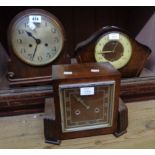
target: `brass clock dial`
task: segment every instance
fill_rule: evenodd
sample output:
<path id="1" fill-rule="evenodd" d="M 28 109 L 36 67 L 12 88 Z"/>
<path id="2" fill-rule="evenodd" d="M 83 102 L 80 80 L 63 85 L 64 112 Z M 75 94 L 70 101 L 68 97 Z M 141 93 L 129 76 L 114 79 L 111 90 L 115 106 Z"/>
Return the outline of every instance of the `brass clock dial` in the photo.
<path id="1" fill-rule="evenodd" d="M 128 37 L 124 34 L 120 32 L 109 32 L 111 33 L 107 33 L 102 36 L 99 39 L 96 44 L 95 49 L 95 53 L 94 51 L 95 56 L 95 60 L 98 62 L 108 62 L 112 64 L 116 69 L 119 69 L 123 67 L 128 63 L 131 58 L 132 54 L 132 46 Z"/>
<path id="2" fill-rule="evenodd" d="M 19 14 L 15 17 L 10 25 L 8 33 L 9 37 L 9 43 L 12 48 L 13 51 L 20 60 L 30 65 L 38 66 L 42 66 L 50 63 L 54 61 L 59 55 L 62 50 L 64 41 L 63 27 L 62 26 L 56 17 L 49 13 L 45 11 L 37 9 L 32 9 L 34 10 L 28 10 L 23 12 Z"/>
<path id="3" fill-rule="evenodd" d="M 62 120 L 62 131 L 64 132 L 68 132 L 93 129 L 98 128 L 112 127 L 112 117 L 114 102 L 113 98 L 114 92 L 114 81 L 110 81 L 106 83 L 102 82 L 90 83 L 85 84 L 85 83 L 76 84 L 62 85 L 59 86 L 59 91 L 61 100 L 60 102 L 61 106 Z"/>

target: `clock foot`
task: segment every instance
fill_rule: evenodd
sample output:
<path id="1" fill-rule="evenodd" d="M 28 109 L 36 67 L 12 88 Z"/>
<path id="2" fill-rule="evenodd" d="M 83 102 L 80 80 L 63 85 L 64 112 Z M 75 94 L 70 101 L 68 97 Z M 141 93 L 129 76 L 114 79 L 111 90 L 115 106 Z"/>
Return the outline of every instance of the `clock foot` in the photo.
<path id="1" fill-rule="evenodd" d="M 61 143 L 61 140 L 54 139 L 48 140 L 46 138 L 45 143 L 46 143 L 58 145 Z"/>
<path id="2" fill-rule="evenodd" d="M 121 132 L 117 132 L 117 130 L 114 134 L 115 137 L 119 137 L 128 132 L 126 131 L 128 130 L 125 130 Z"/>
<path id="3" fill-rule="evenodd" d="M 120 99 L 119 104 L 119 111 L 118 115 L 117 128 L 115 132 L 114 133 L 115 136 L 118 137 L 126 133 L 127 132 L 126 128 L 127 130 L 128 122 L 128 111 L 127 107 L 124 102 Z"/>
<path id="4" fill-rule="evenodd" d="M 61 141 L 59 138 L 59 137 L 56 136 L 57 128 L 54 127 L 56 127 L 55 122 L 55 114 L 54 99 L 52 98 L 47 98 L 45 101 L 45 109 L 44 124 L 44 129 L 45 143 L 53 144 L 58 145 L 62 142 Z"/>

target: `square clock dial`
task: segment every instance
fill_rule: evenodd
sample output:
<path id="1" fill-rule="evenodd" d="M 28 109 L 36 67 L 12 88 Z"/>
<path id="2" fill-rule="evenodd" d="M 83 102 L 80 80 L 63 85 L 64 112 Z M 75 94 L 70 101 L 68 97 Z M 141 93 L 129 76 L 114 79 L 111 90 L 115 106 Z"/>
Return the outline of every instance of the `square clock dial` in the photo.
<path id="1" fill-rule="evenodd" d="M 107 81 L 105 82 L 86 83 L 74 84 L 65 84 L 59 85 L 60 104 L 61 114 L 61 118 L 62 132 L 69 132 L 86 130 L 93 129 L 110 127 L 112 126 L 113 118 L 114 101 L 115 81 Z"/>

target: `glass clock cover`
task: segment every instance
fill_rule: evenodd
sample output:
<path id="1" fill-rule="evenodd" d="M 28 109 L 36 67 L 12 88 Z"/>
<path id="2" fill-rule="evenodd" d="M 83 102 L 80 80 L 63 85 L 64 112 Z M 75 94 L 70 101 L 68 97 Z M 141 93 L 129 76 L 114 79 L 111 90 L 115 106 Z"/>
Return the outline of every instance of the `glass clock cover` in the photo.
<path id="1" fill-rule="evenodd" d="M 97 62 L 108 62 L 112 64 L 116 69 L 119 69 L 125 66 L 129 61 L 132 55 L 132 47 L 131 43 L 129 39 L 124 33 L 118 32 L 110 32 L 101 36 L 97 42 L 97 43 L 95 47 L 95 58 Z"/>
<path id="2" fill-rule="evenodd" d="M 10 27 L 8 33 L 9 37 L 8 39 L 13 51 L 19 59 L 28 64 L 36 66 L 40 66 L 48 64 L 55 60 L 59 55 L 62 49 L 64 40 L 63 31 L 62 25 L 60 23 L 56 17 L 49 13 L 45 11 L 37 9 L 32 9 L 34 10 L 27 10 L 23 12 L 22 12 L 15 17 L 10 25 Z"/>
<path id="3" fill-rule="evenodd" d="M 115 82 L 113 81 L 110 81 L 106 82 L 85 83 L 75 84 L 59 85 L 60 105 L 61 109 L 61 113 L 62 131 L 64 132 L 68 132 L 93 129 L 111 127 L 113 122 L 113 118 L 112 113 L 113 115 L 114 101 L 114 90 Z"/>

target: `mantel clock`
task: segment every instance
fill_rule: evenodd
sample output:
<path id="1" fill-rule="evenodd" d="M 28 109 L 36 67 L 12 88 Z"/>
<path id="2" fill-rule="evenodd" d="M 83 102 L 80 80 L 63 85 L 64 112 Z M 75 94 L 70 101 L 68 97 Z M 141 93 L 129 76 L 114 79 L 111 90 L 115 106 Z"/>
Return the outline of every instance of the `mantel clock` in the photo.
<path id="1" fill-rule="evenodd" d="M 51 81 L 51 75 L 52 75 L 50 67 L 51 67 L 51 64 L 55 64 L 64 63 L 65 59 L 63 55 L 64 41 L 64 29 L 62 25 L 58 19 L 52 14 L 46 11 L 39 9 L 30 9 L 22 12 L 15 16 L 11 22 L 8 31 L 8 41 L 10 57 L 8 76 L 11 85 L 29 85 L 29 84 L 33 85 L 37 84 L 44 83 Z"/>
<path id="2" fill-rule="evenodd" d="M 134 77 L 139 76 L 149 55 L 150 55 L 151 51 L 149 48 L 139 43 L 133 38 L 129 35 L 124 30 L 114 26 L 106 26 L 108 27 L 104 27 L 95 33 L 90 37 L 86 40 L 78 44 L 72 57 L 76 57 L 79 63 L 90 62 L 108 62 L 110 63 L 117 69 L 121 72 L 122 77 Z"/>
<path id="3" fill-rule="evenodd" d="M 52 115 L 51 117 L 46 115 L 44 122 L 45 136 L 46 142 L 59 144 L 62 139 L 76 138 L 81 137 L 97 135 L 115 133 L 116 136 L 120 135 L 126 131 L 127 120 L 125 120 L 127 117 L 127 112 L 125 108 L 125 114 L 123 117 L 119 115 L 119 108 L 121 105 L 119 104 L 120 80 L 120 76 L 119 72 L 115 69 L 108 63 L 98 64 L 100 63 L 88 63 L 86 64 L 57 65 L 53 65 L 53 83 L 54 97 L 53 103 L 51 100 L 52 108 L 46 108 L 45 113 L 47 113 L 46 109 L 47 110 L 51 109 L 53 111 L 48 115 Z M 121 123 L 123 128 L 120 129 L 120 124 Z"/>

